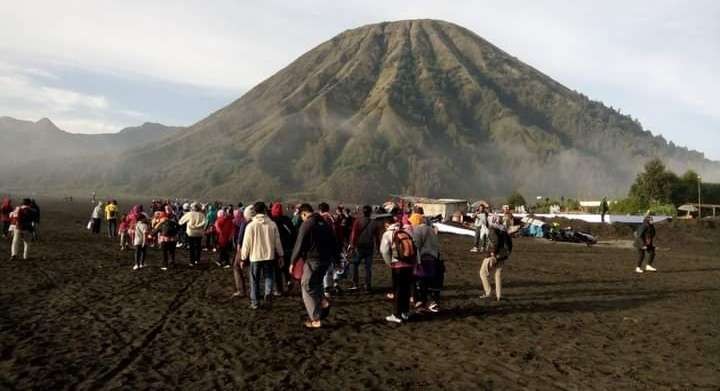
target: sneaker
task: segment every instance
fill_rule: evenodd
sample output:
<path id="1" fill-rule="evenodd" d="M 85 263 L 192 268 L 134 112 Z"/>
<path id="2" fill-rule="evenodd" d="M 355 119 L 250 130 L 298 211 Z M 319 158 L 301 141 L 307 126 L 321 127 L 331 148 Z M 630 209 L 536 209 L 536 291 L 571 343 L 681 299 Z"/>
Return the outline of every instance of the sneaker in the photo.
<path id="1" fill-rule="evenodd" d="M 259 308 L 258 304 L 250 304 L 249 308 L 252 310 L 257 310 Z"/>
<path id="2" fill-rule="evenodd" d="M 402 312 L 401 317 L 403 321 L 408 321 L 410 317 L 410 314 L 408 313 L 403 313 Z"/>
<path id="3" fill-rule="evenodd" d="M 239 297 L 243 296 L 243 293 L 239 291 L 237 291 L 232 294 L 232 298 Z"/>
<path id="4" fill-rule="evenodd" d="M 437 303 L 433 303 L 428 306 L 428 310 L 434 313 L 440 312 L 439 311 L 439 305 Z"/>
<path id="5" fill-rule="evenodd" d="M 138 265 L 134 265 L 132 269 L 134 271 L 138 270 L 139 266 L 138 268 Z"/>
<path id="6" fill-rule="evenodd" d="M 190 267 L 194 267 L 196 265 L 192 262 L 190 262 L 189 265 Z"/>
<path id="7" fill-rule="evenodd" d="M 350 287 L 349 290 L 350 291 L 357 291 L 359 289 L 357 285 L 354 285 Z"/>
<path id="8" fill-rule="evenodd" d="M 182 248 L 183 246 L 183 244 L 181 243 L 177 243 L 176 246 L 176 248 Z"/>
<path id="9" fill-rule="evenodd" d="M 226 264 L 222 266 L 225 270 L 226 269 L 230 268 L 230 264 Z"/>
<path id="10" fill-rule="evenodd" d="M 168 268 L 164 266 L 160 268 L 162 271 L 167 271 L 168 269 Z"/>
<path id="11" fill-rule="evenodd" d="M 222 263 L 217 260 L 214 261 L 215 263 L 218 267 L 222 267 Z"/>
<path id="12" fill-rule="evenodd" d="M 643 273 L 643 271 L 640 267 L 636 267 L 635 272 L 638 273 Z"/>
<path id="13" fill-rule="evenodd" d="M 646 265 L 645 267 L 645 271 L 652 272 L 656 272 L 657 270 L 657 269 L 650 265 Z"/>
<path id="14" fill-rule="evenodd" d="M 470 249 L 471 254 L 472 253 L 476 253 L 478 252 L 478 248 L 476 247 L 474 247 Z"/>
<path id="15" fill-rule="evenodd" d="M 386 321 L 396 323 L 402 323 L 403 321 L 402 319 L 397 317 L 393 314 L 394 315 L 387 316 L 385 319 Z"/>

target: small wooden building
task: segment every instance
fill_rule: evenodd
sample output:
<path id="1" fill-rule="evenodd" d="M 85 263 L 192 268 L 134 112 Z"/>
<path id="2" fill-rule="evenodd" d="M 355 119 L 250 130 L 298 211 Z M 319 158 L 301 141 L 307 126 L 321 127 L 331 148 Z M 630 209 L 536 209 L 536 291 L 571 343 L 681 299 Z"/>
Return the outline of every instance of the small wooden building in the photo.
<path id="1" fill-rule="evenodd" d="M 423 208 L 425 216 L 430 217 L 441 215 L 444 222 L 450 221 L 454 213 L 459 213 L 463 215 L 468 212 L 468 201 L 461 199 L 434 199 L 425 197 L 421 197 L 397 195 L 392 196 L 404 202 L 406 207 L 409 203 L 413 206 L 418 206 Z"/>

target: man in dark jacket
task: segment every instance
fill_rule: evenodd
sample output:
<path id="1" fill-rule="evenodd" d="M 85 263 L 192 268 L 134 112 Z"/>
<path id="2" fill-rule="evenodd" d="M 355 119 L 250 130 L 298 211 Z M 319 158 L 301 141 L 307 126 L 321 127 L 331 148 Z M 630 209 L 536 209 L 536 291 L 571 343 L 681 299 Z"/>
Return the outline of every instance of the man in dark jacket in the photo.
<path id="1" fill-rule="evenodd" d="M 364 264 L 365 272 L 365 283 L 364 287 L 367 292 L 371 291 L 372 285 L 372 267 L 374 250 L 378 243 L 379 238 L 377 224 L 371 217 L 372 209 L 368 204 L 362 207 L 362 215 L 355 220 L 352 227 L 350 235 L 350 244 L 351 250 L 355 252 L 352 264 L 352 289 L 357 289 L 359 282 L 359 267 L 361 263 Z"/>
<path id="2" fill-rule="evenodd" d="M 323 295 L 323 279 L 331 263 L 339 256 L 338 247 L 332 226 L 319 214 L 315 213 L 309 204 L 301 204 L 299 212 L 303 222 L 300 227 L 291 258 L 291 266 L 290 271 L 292 275 L 294 267 L 300 267 L 297 261 L 304 260 L 301 282 L 302 295 L 309 319 L 304 325 L 309 328 L 321 328 L 321 313 L 329 308 L 330 303 Z"/>
<path id="3" fill-rule="evenodd" d="M 635 272 L 638 273 L 643 273 L 642 265 L 644 261 L 646 252 L 648 255 L 648 261 L 644 271 L 653 272 L 658 270 L 652 266 L 655 258 L 655 252 L 654 239 L 656 234 L 652 216 L 646 216 L 642 224 L 636 232 L 635 246 L 638 250 L 638 260 Z"/>
<path id="4" fill-rule="evenodd" d="M 271 219 L 277 224 L 284 253 L 284 261 L 282 267 L 277 267 L 275 276 L 276 280 L 276 289 L 275 294 L 280 295 L 284 293 L 285 289 L 285 282 L 289 286 L 291 283 L 291 277 L 289 273 L 290 257 L 294 246 L 297 233 L 289 217 L 285 215 L 282 204 L 276 201 L 271 208 Z"/>

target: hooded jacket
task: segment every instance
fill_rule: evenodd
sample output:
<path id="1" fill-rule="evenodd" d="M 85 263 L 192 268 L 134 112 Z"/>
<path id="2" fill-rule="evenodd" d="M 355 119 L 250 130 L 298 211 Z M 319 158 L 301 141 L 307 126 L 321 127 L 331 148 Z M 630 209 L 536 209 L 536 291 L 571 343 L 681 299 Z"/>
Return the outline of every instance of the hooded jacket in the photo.
<path id="1" fill-rule="evenodd" d="M 235 234 L 236 227 L 231 217 L 224 215 L 220 216 L 219 214 L 214 226 L 217 237 L 217 243 L 220 248 L 224 248 L 231 243 Z"/>
<path id="2" fill-rule="evenodd" d="M 269 217 L 264 214 L 256 214 L 245 229 L 241 251 L 241 259 L 248 259 L 252 262 L 265 261 L 273 260 L 284 255 L 279 233 L 277 226 Z"/>
<path id="3" fill-rule="evenodd" d="M 186 225 L 186 232 L 187 236 L 192 237 L 203 237 L 206 225 L 206 219 L 204 214 L 200 212 L 196 211 L 190 211 L 192 212 L 185 213 L 179 221 L 179 225 Z"/>

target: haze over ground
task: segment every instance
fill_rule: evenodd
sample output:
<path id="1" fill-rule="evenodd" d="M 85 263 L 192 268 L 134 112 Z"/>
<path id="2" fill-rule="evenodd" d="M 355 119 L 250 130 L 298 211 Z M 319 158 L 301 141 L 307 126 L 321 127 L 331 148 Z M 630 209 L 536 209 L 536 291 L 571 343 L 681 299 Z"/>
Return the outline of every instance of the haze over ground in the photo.
<path id="1" fill-rule="evenodd" d="M 674 142 L 706 153 L 709 158 L 720 159 L 720 112 L 715 104 L 720 98 L 720 80 L 712 74 L 720 65 L 720 5 L 714 2 L 640 1 L 629 4 L 617 1 L 596 4 L 507 2 L 502 5 L 486 2 L 454 2 L 448 5 L 429 2 L 364 2 L 360 3 L 308 2 L 266 2 L 260 5 L 219 2 L 210 7 L 200 2 L 187 4 L 126 2 L 20 3 L 2 0 L 0 4 L 4 17 L 0 29 L 0 114 L 33 120 L 48 116 L 63 129 L 79 132 L 105 132 L 151 120 L 173 125 L 189 125 L 225 105 L 314 46 L 343 30 L 378 21 L 414 18 L 445 19 L 467 27 L 509 53 L 572 88 L 638 118 L 646 128 Z"/>

